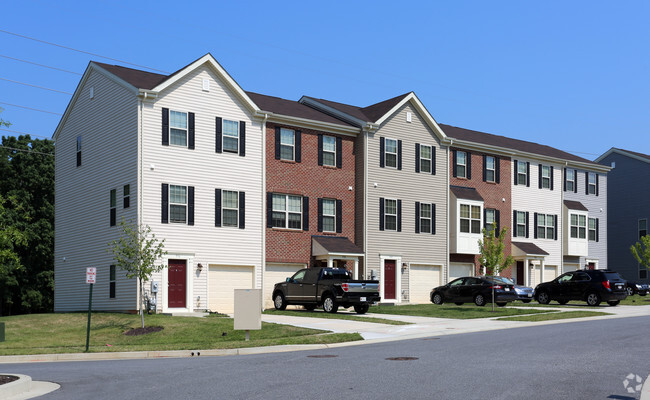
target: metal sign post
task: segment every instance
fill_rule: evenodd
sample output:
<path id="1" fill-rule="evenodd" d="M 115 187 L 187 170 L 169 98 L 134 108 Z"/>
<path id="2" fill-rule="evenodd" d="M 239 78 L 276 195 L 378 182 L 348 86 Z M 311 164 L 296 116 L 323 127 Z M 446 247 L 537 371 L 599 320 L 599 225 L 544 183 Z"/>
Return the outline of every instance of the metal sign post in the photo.
<path id="1" fill-rule="evenodd" d="M 85 351 L 88 352 L 89 348 L 90 325 L 91 321 L 92 297 L 93 286 L 96 281 L 96 267 L 88 267 L 86 273 L 86 283 L 90 284 L 89 293 L 89 304 L 88 313 L 87 334 Z"/>

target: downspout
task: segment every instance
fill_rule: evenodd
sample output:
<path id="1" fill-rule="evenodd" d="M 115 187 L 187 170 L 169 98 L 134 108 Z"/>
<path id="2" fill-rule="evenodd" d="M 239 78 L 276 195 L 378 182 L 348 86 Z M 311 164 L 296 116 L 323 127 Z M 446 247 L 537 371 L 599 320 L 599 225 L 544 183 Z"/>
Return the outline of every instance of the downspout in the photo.
<path id="1" fill-rule="evenodd" d="M 453 144 L 453 139 L 451 139 L 450 143 L 447 147 L 446 152 L 446 162 L 445 160 L 446 170 L 445 174 L 446 176 L 446 208 L 446 216 L 445 214 L 446 222 L 446 269 L 442 276 L 446 278 L 444 282 L 449 282 L 450 256 L 450 241 L 449 237 L 450 229 L 450 193 L 450 182 L 449 159 L 449 153 L 450 149 Z"/>
<path id="2" fill-rule="evenodd" d="M 143 186 L 142 182 L 143 178 L 143 157 L 142 153 L 143 149 L 143 99 L 138 98 L 139 106 L 139 113 L 138 140 L 138 154 L 139 164 L 137 180 L 137 196 L 136 200 L 138 203 L 136 219 L 136 225 L 139 227 L 141 223 L 143 202 L 142 200 Z M 143 289 L 140 285 L 139 279 L 137 280 L 138 284 L 137 296 L 138 302 L 138 311 L 142 305 L 140 300 L 141 298 L 141 292 Z M 146 99 L 146 91 L 144 95 Z"/>
<path id="3" fill-rule="evenodd" d="M 362 128 L 361 132 L 364 136 L 363 140 L 364 140 L 363 169 L 364 173 L 363 180 L 363 189 L 364 197 L 363 201 L 364 205 L 363 218 L 363 242 L 364 264 L 364 268 L 367 279 L 371 279 L 371 275 L 366 275 L 369 273 L 368 256 L 368 250 L 367 246 L 368 240 L 368 228 L 368 179 L 368 139 L 369 131 Z"/>
<path id="4" fill-rule="evenodd" d="M 261 198 L 263 211 L 262 216 L 262 220 L 264 222 L 267 214 L 266 205 L 267 205 L 266 198 L 266 144 L 266 122 L 269 114 L 265 113 L 262 123 L 262 134 L 261 163 L 262 169 Z M 261 226 L 262 235 L 261 270 L 261 289 L 264 290 L 265 275 L 266 269 L 266 224 L 263 222 Z M 266 298 L 266 293 L 262 293 L 263 298 L 261 306 L 264 311 L 264 298 Z"/>

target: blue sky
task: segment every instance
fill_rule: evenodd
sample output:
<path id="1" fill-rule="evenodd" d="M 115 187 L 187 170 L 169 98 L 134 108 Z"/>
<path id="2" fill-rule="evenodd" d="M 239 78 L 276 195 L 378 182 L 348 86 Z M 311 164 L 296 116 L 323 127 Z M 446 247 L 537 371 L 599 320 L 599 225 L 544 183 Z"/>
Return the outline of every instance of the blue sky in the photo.
<path id="1" fill-rule="evenodd" d="M 99 56 L 108 57 L 171 73 L 210 52 L 244 89 L 297 101 L 303 94 L 364 107 L 413 90 L 438 122 L 546 144 L 592 160 L 613 146 L 650 154 L 650 30 L 648 1 L 428 1 L 424 2 L 350 1 L 305 2 L 195 1 L 21 1 L 3 3 L 0 32 L 0 117 L 13 123 L 9 129 L 42 137 L 51 137 L 63 112 L 71 95 L 14 83 L 21 82 L 72 94 L 77 86 L 81 75 L 90 60 L 139 68 Z M 17 34 L 96 54 L 91 55 L 16 36 Z M 14 60 L 24 60 L 69 71 L 65 72 Z M 50 112 L 32 111 L 21 106 Z M 0 135 L 16 134 L 3 130 Z"/>

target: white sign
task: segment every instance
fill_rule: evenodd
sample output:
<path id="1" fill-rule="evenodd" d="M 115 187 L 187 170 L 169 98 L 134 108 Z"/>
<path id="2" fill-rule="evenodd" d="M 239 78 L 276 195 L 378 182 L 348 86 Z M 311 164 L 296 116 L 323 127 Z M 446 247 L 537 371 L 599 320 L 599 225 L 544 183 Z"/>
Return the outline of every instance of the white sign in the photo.
<path id="1" fill-rule="evenodd" d="M 91 284 L 95 284 L 96 282 L 96 268 L 94 267 L 88 267 L 86 271 L 86 283 Z"/>

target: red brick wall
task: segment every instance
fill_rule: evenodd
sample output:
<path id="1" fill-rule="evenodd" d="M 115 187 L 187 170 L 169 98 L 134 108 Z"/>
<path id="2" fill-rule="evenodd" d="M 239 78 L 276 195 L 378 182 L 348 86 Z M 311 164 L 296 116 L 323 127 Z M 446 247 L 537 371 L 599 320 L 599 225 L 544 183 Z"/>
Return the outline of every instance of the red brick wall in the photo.
<path id="1" fill-rule="evenodd" d="M 273 228 L 266 228 L 266 262 L 305 263 L 311 266 L 315 264 L 311 254 L 311 235 L 326 235 L 347 237 L 354 243 L 355 221 L 355 172 L 354 137 L 339 135 L 291 126 L 268 123 L 266 135 L 266 192 L 301 195 L 309 197 L 309 231 L 302 231 Z M 275 126 L 301 131 L 301 163 L 275 159 Z M 342 200 L 342 233 L 330 233 L 318 232 L 318 198 L 330 198 Z M 342 138 L 342 169 L 318 165 L 318 133 Z"/>
<path id="2" fill-rule="evenodd" d="M 508 226 L 508 232 L 504 243 L 505 245 L 504 253 L 507 255 L 511 253 L 512 224 L 511 191 L 512 183 L 511 166 L 511 162 L 510 158 L 499 156 L 500 162 L 500 183 L 483 182 L 483 154 L 487 155 L 496 156 L 494 154 L 471 151 L 459 148 L 458 150 L 465 151 L 471 154 L 471 179 L 453 177 L 453 153 L 451 150 L 449 162 L 450 168 L 450 184 L 452 185 L 475 188 L 484 200 L 484 208 L 495 209 L 500 210 L 500 228 Z M 450 262 L 468 262 L 466 255 L 456 255 L 452 254 L 450 257 Z M 475 273 L 478 274 L 482 273 L 478 256 L 474 256 Z M 511 276 L 511 269 L 515 267 L 514 265 L 501 273 L 502 276 Z"/>

